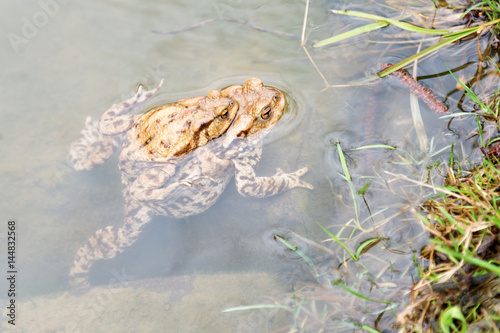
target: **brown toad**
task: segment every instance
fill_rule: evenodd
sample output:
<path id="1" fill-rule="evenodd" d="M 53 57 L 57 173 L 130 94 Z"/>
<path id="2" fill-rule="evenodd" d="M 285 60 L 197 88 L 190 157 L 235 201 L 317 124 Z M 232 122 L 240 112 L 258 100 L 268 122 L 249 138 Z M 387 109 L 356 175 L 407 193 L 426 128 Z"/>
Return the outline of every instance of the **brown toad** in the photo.
<path id="1" fill-rule="evenodd" d="M 231 86 L 221 91 L 221 97 L 231 99 L 239 108 L 237 115 L 225 136 L 198 147 L 189 154 L 182 157 L 182 163 L 173 164 L 160 159 L 134 161 L 131 157 L 134 156 L 129 144 L 139 135 L 143 139 L 147 137 L 135 132 L 127 137 L 124 147 L 132 154 L 120 154 L 120 166 L 125 187 L 123 192 L 125 200 L 125 224 L 121 227 L 111 226 L 98 230 L 77 253 L 70 274 L 73 283 L 79 286 L 88 284 L 89 269 L 96 260 L 113 258 L 136 240 L 144 226 L 156 215 L 163 215 L 176 218 L 186 217 L 203 212 L 215 203 L 222 193 L 235 172 L 238 191 L 245 196 L 265 197 L 274 195 L 295 187 L 302 187 L 313 189 L 311 185 L 300 180 L 300 176 L 308 172 L 306 168 L 287 174 L 279 169 L 273 177 L 257 177 L 254 172 L 262 154 L 262 139 L 281 117 L 286 105 L 285 95 L 278 89 L 265 86 L 259 78 L 249 78 L 244 85 Z M 133 128 L 143 128 L 141 124 L 136 123 Z"/>
<path id="2" fill-rule="evenodd" d="M 169 161 L 175 163 L 174 157 L 181 156 L 217 137 L 224 133 L 235 118 L 239 106 L 231 100 L 222 96 L 218 90 L 211 90 L 207 96 L 199 96 L 156 107 L 140 115 L 130 114 L 138 109 L 160 89 L 163 83 L 163 79 L 157 88 L 146 92 L 141 85 L 135 96 L 121 103 L 114 105 L 101 116 L 98 124 L 92 122 L 89 116 L 80 138 L 70 147 L 70 158 L 75 170 L 90 170 L 94 165 L 103 163 L 113 152 L 123 138 L 127 136 L 126 144 L 122 147 L 121 161 L 164 162 Z M 133 169 L 133 165 L 127 165 L 125 170 Z"/>

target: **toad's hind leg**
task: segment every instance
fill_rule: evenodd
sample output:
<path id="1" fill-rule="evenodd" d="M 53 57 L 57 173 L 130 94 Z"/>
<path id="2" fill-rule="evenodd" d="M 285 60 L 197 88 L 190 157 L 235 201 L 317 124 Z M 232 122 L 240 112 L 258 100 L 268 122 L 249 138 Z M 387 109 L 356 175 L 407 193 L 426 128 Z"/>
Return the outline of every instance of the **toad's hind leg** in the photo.
<path id="1" fill-rule="evenodd" d="M 108 259 L 114 258 L 126 248 L 131 245 L 136 241 L 144 226 L 151 221 L 154 213 L 151 209 L 136 202 L 130 202 L 125 211 L 125 224 L 119 228 L 115 226 L 109 226 L 99 230 L 91 237 L 90 237 L 85 245 L 79 249 L 74 259 L 73 264 L 70 270 L 70 282 L 74 287 L 81 288 L 85 287 L 89 285 L 89 273 L 92 266 L 97 260 Z"/>
<path id="2" fill-rule="evenodd" d="M 120 143 L 122 137 L 118 136 L 114 136 L 102 135 L 97 128 L 97 122 L 92 122 L 91 118 L 87 117 L 85 126 L 81 133 L 80 137 L 76 141 L 71 144 L 69 155 L 71 163 L 75 170 L 90 170 L 96 165 L 101 164 L 112 155 Z"/>

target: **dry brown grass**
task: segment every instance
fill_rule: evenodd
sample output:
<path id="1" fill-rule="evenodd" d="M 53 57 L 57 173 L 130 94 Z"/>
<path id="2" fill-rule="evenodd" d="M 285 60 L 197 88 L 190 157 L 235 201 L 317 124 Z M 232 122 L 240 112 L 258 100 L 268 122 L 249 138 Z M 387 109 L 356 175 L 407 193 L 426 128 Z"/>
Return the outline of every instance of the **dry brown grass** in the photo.
<path id="1" fill-rule="evenodd" d="M 404 331 L 413 331 L 432 332 L 439 331 L 439 318 L 445 310 L 453 306 L 458 306 L 464 315 L 469 326 L 487 325 L 486 332 L 498 331 L 492 315 L 497 313 L 500 298 L 498 290 L 500 280 L 498 276 L 464 260 L 455 260 L 435 249 L 440 246 L 459 252 L 466 256 L 474 257 L 493 263 L 498 263 L 500 246 L 498 240 L 500 217 L 498 206 L 500 183 L 500 172 L 496 164 L 487 160 L 480 166 L 474 169 L 468 177 L 456 178 L 452 172 L 449 172 L 447 194 L 442 198 L 430 200 L 423 205 L 427 215 L 418 217 L 422 224 L 432 234 L 432 241 L 421 250 L 423 271 L 421 279 L 411 288 L 411 304 L 397 316 L 397 321 Z"/>

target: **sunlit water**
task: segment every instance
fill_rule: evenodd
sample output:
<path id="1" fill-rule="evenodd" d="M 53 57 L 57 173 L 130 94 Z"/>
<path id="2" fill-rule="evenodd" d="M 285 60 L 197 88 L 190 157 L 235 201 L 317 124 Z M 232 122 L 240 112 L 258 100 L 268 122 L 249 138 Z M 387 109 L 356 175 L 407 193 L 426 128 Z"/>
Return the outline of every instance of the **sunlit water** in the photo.
<path id="1" fill-rule="evenodd" d="M 413 129 L 409 107 L 409 94 L 394 81 L 386 80 L 367 85 L 325 89 L 326 85 L 299 45 L 305 3 L 282 1 L 106 1 L 54 1 L 3 4 L 1 14 L 3 37 L 0 52 L 2 72 L 0 127 L 2 242 L 5 246 L 6 221 L 16 219 L 18 227 L 17 266 L 18 274 L 17 301 L 70 290 L 67 273 L 76 252 L 98 228 L 123 223 L 123 205 L 117 155 L 89 172 L 73 172 L 66 160 L 70 143 L 77 138 L 88 114 L 96 120 L 110 105 L 132 96 L 139 83 L 152 87 L 163 77 L 166 81 L 155 102 L 169 102 L 244 82 L 246 77 L 259 76 L 267 84 L 284 89 L 294 101 L 294 108 L 271 142 L 267 142 L 257 175 L 272 175 L 278 167 L 289 173 L 305 166 L 310 171 L 302 178 L 316 187 L 313 192 L 299 187 L 276 197 L 264 199 L 242 198 L 232 181 L 219 201 L 204 213 L 180 221 L 156 216 L 134 245 L 113 260 L 97 262 L 91 274 L 92 285 L 108 285 L 120 271 L 133 280 L 163 277 L 165 285 L 177 277 L 218 276 L 225 274 L 245 276 L 264 273 L 271 283 L 259 289 L 250 283 L 236 291 L 230 287 L 213 290 L 215 299 L 238 293 L 234 300 L 217 303 L 213 323 L 220 323 L 219 311 L 232 306 L 277 302 L 292 306 L 285 296 L 309 283 L 316 289 L 321 282 L 340 297 L 338 302 L 328 303 L 329 310 L 339 312 L 335 319 L 372 325 L 384 304 L 364 310 L 362 301 L 339 288 L 329 287 L 326 281 L 341 278 L 345 284 L 374 298 L 400 302 L 417 273 L 411 261 L 427 237 L 411 212 L 425 195 L 421 188 L 383 172 L 387 171 L 426 181 L 427 167 L 440 158 L 447 159 L 449 149 L 432 156 L 422 154 Z M 306 35 L 312 58 L 330 85 L 342 85 L 375 74 L 379 62 L 394 62 L 416 52 L 413 47 L 385 53 L 386 44 L 374 45 L 368 40 L 381 40 L 396 29 L 388 28 L 347 44 L 311 50 L 311 42 L 356 27 L 361 22 L 331 14 L 329 8 L 346 8 L 345 1 L 321 1 L 310 4 Z M 293 325 L 293 317 L 285 312 L 260 310 L 257 314 L 244 311 L 223 315 L 226 331 L 265 331 Z M 466 138 L 475 122 L 441 120 L 420 103 L 428 138 L 433 140 L 432 155 L 456 140 Z M 345 250 L 327 238 L 318 223 L 338 235 L 353 252 L 362 241 L 374 237 L 386 238 L 354 263 L 338 268 L 348 256 Z M 419 64 L 419 76 L 438 73 L 474 55 L 465 53 Z M 286 32 L 298 38 L 254 30 L 243 24 L 221 20 L 173 35 L 151 32 L 179 30 L 218 17 L 238 19 L 269 30 Z M 356 191 L 371 183 L 366 195 L 353 201 L 338 156 L 337 141 L 343 147 Z M 138 295 L 136 300 L 143 310 L 154 315 L 146 320 L 153 326 L 158 318 L 168 318 L 172 310 L 160 302 L 147 302 Z M 121 318 L 130 316 L 127 303 L 135 300 L 125 299 L 114 311 L 115 322 L 109 331 L 125 332 L 129 326 L 120 326 Z M 308 262 L 276 240 L 275 235 L 281 235 L 310 258 L 321 278 L 316 279 Z M 427 80 L 426 84 L 444 95 L 455 88 L 450 77 L 438 82 Z M 354 151 L 350 149 L 369 144 L 386 144 L 398 147 L 398 152 L 385 149 Z M 193 331 L 221 332 L 221 325 L 199 327 L 195 320 L 185 325 Z M 207 309 L 200 305 L 184 308 L 185 318 L 195 318 Z M 477 143 L 477 137 L 460 143 L 460 153 L 469 154 Z M 41 318 L 19 307 L 18 328 L 28 324 L 22 318 Z M 430 180 L 442 183 L 437 171 L 430 172 Z M 96 320 L 106 325 L 104 306 Z M 371 293 L 371 282 L 383 285 Z M 382 322 L 387 325 L 392 319 L 388 313 Z M 404 165 L 400 155 L 412 162 Z M 364 9 L 361 2 L 351 9 Z M 7 298 L 3 286 L 0 298 Z M 68 307 L 62 300 L 56 307 Z"/>

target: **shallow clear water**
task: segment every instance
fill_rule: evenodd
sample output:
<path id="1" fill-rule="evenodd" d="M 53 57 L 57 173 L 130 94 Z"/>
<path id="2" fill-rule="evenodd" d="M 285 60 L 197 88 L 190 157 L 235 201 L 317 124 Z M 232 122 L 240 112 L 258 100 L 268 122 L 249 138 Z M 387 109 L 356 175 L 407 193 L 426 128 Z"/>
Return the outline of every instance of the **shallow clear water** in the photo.
<path id="1" fill-rule="evenodd" d="M 97 229 L 110 225 L 120 225 L 123 219 L 120 175 L 115 154 L 107 163 L 88 172 L 74 172 L 66 161 L 69 145 L 77 138 L 87 116 L 97 119 L 112 104 L 132 96 L 139 83 L 152 87 L 163 77 L 166 81 L 156 102 L 169 102 L 244 82 L 246 77 L 258 76 L 267 84 L 284 88 L 295 101 L 296 107 L 280 130 L 280 135 L 265 146 L 258 174 L 271 176 L 277 167 L 289 172 L 308 166 L 309 172 L 302 178 L 314 186 L 316 190 L 295 189 L 275 197 L 264 199 L 242 198 L 232 181 L 219 201 L 205 213 L 182 220 L 156 217 L 133 246 L 115 259 L 97 263 L 90 276 L 93 285 L 108 285 L 115 273 L 124 270 L 134 280 L 157 277 L 266 273 L 280 286 L 282 294 L 292 292 L 292 283 L 309 283 L 314 280 L 305 261 L 274 238 L 275 234 L 282 235 L 312 259 L 320 272 L 364 282 L 371 280 L 362 274 L 366 272 L 395 286 L 372 297 L 401 300 L 396 290 L 407 288 L 416 272 L 411 264 L 414 250 L 418 250 L 426 236 L 413 219 L 412 208 L 422 200 L 422 191 L 409 182 L 392 180 L 383 170 L 425 180 L 428 166 L 440 156 L 446 158 L 448 150 L 426 160 L 421 154 L 412 126 L 409 110 L 409 94 L 394 81 L 386 80 L 371 85 L 328 88 L 300 47 L 300 39 L 253 29 L 241 23 L 219 20 L 195 29 L 172 35 L 151 32 L 179 30 L 218 17 L 235 18 L 259 27 L 300 36 L 305 3 L 281 1 L 108 1 L 66 2 L 53 0 L 3 4 L 0 12 L 3 35 L 0 60 L 3 64 L 0 122 L 1 221 L 16 219 L 18 227 L 18 296 L 27 299 L 69 290 L 68 272 L 75 253 Z M 414 47 L 383 54 L 386 45 L 373 45 L 366 37 L 344 45 L 310 50 L 317 65 L 330 85 L 340 85 L 373 74 L 380 62 L 392 62 L 414 53 Z M 317 1 L 310 5 L 307 28 L 308 40 L 318 40 L 359 25 L 358 21 L 330 14 L 329 7 L 346 8 L 343 1 Z M 464 137 L 475 124 L 466 120 L 450 124 L 456 134 L 447 129 L 448 120 L 440 120 L 421 103 L 427 136 L 435 138 L 435 153 L 460 136 Z M 336 233 L 343 229 L 342 238 L 351 250 L 369 237 L 387 237 L 386 241 L 369 252 L 360 263 L 350 263 L 345 271 L 336 270 L 347 254 L 338 244 L 322 241 L 328 238 L 317 223 Z M 338 159 L 337 142 L 344 148 L 356 190 L 371 182 L 370 191 L 354 205 Z M 468 56 L 450 54 L 436 61 L 425 62 L 419 66 L 419 76 L 441 72 L 444 62 L 452 67 Z M 238 299 L 221 307 L 260 303 L 267 299 L 268 289 L 242 288 Z M 396 145 L 405 155 L 386 150 L 349 150 L 372 142 Z M 453 80 L 448 78 L 438 84 L 431 80 L 425 83 L 444 94 L 452 90 Z M 269 314 L 262 322 L 272 319 L 274 328 L 291 324 L 290 317 Z M 399 155 L 416 157 L 420 164 L 398 165 Z M 369 35 L 370 40 L 381 40 L 391 30 L 384 30 Z M 463 141 L 463 151 L 469 153 L 477 140 Z M 194 317 L 205 309 L 194 306 L 185 310 Z M 239 321 L 226 320 L 227 327 L 241 328 Z M 363 233 L 353 227 L 355 218 L 362 222 Z M 256 333 L 272 326 L 254 324 Z M 329 255 L 314 243 L 328 247 L 335 255 Z M 345 318 L 363 319 L 345 310 Z M 430 175 L 438 182 L 442 181 L 434 170 Z M 156 303 L 152 302 L 150 312 L 157 313 Z M 0 230 L 3 244 L 7 230 Z M 162 308 L 162 316 L 169 316 L 169 310 Z M 360 1 L 356 9 L 361 10 L 366 3 Z M 233 318 L 249 315 L 235 312 Z M 235 291 L 217 290 L 222 295 Z M 350 296 L 339 288 L 338 295 Z M 125 330 L 118 324 L 112 330 Z M 19 328 L 23 326 L 20 309 Z"/>

